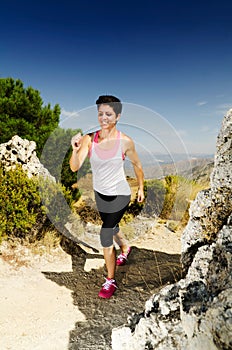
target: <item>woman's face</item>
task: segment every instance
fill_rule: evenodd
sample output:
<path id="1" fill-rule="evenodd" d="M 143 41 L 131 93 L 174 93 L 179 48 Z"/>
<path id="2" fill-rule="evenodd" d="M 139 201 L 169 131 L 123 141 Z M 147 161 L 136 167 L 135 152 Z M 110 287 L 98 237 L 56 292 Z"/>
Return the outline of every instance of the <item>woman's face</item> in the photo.
<path id="1" fill-rule="evenodd" d="M 98 109 L 98 120 L 101 127 L 102 128 L 109 128 L 116 125 L 117 120 L 119 119 L 119 115 L 117 116 L 112 107 L 108 105 L 104 104 L 101 104 Z"/>

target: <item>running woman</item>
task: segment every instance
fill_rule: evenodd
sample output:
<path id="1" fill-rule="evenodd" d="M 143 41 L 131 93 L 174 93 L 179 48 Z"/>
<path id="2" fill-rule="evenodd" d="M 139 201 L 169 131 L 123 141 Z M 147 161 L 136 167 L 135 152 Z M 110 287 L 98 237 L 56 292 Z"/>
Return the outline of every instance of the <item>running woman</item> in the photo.
<path id="1" fill-rule="evenodd" d="M 108 275 L 98 295 L 102 298 L 110 298 L 114 293 L 117 287 L 115 279 L 115 273 L 116 265 L 120 266 L 125 264 L 131 251 L 119 227 L 119 223 L 127 208 L 131 198 L 131 190 L 126 178 L 124 170 L 124 163 L 125 157 L 128 157 L 133 166 L 138 185 L 137 202 L 144 202 L 144 175 L 141 163 L 137 154 L 133 140 L 128 136 L 117 129 L 117 123 L 120 119 L 122 108 L 122 103 L 117 97 L 109 95 L 102 95 L 96 101 L 98 113 L 99 130 L 95 133 L 88 134 L 83 136 L 79 133 L 72 137 L 71 143 L 73 151 L 70 160 L 70 168 L 74 172 L 79 170 L 87 156 L 89 155 L 93 178 L 93 186 L 97 207 L 102 220 L 102 226 L 100 232 L 100 239 L 103 249 L 104 257 Z M 117 243 L 120 248 L 121 252 L 117 258 L 113 241 Z"/>

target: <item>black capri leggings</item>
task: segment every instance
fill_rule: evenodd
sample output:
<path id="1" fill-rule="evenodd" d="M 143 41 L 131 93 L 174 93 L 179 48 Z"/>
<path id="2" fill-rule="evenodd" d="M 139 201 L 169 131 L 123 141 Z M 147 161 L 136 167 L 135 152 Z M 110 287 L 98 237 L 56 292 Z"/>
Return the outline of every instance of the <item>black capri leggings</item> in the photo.
<path id="1" fill-rule="evenodd" d="M 103 247 L 108 247 L 112 246 L 113 242 L 113 236 L 119 232 L 119 223 L 125 212 L 131 199 L 131 195 L 120 195 L 110 196 L 104 195 L 94 190 L 95 194 L 95 198 L 98 210 L 100 215 L 103 222 L 100 233 L 100 237 L 101 243 Z"/>

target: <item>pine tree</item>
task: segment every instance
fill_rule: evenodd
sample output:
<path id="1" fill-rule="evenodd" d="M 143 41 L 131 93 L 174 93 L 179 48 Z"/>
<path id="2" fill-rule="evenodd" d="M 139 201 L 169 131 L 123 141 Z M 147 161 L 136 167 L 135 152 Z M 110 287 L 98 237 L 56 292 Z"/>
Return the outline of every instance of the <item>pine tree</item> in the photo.
<path id="1" fill-rule="evenodd" d="M 41 154 L 44 145 L 51 132 L 58 126 L 60 113 L 60 108 L 57 103 L 52 110 L 50 103 L 44 107 L 43 101 L 38 90 L 36 90 L 31 87 L 25 88 L 21 80 L 15 80 L 12 78 L 0 78 L 0 144 L 8 141 L 15 135 L 31 140 L 35 141 L 37 146 L 37 155 Z"/>

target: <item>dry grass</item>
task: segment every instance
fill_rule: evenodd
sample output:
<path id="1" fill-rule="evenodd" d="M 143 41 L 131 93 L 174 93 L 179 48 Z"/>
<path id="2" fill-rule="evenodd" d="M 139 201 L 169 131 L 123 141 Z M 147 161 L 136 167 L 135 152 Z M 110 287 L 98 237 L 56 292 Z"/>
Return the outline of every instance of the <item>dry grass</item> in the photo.
<path id="1" fill-rule="evenodd" d="M 23 266 L 27 267 L 31 265 L 32 258 L 36 256 L 40 257 L 44 255 L 52 255 L 55 250 L 59 247 L 60 242 L 60 238 L 55 230 L 54 231 L 50 230 L 45 233 L 44 238 L 38 241 L 32 243 L 27 239 L 12 238 L 5 241 L 1 243 L 0 250 L 1 258 L 6 262 L 11 265 L 15 268 L 19 268 Z"/>
<path id="2" fill-rule="evenodd" d="M 167 269 L 171 272 L 172 275 L 175 282 L 175 283 L 178 282 L 179 278 L 180 270 L 180 263 L 173 263 L 167 262 L 163 263 L 159 263 L 157 257 L 155 250 L 154 252 L 154 256 L 157 269 L 159 278 L 160 286 L 163 286 L 162 274 L 162 270 Z"/>

